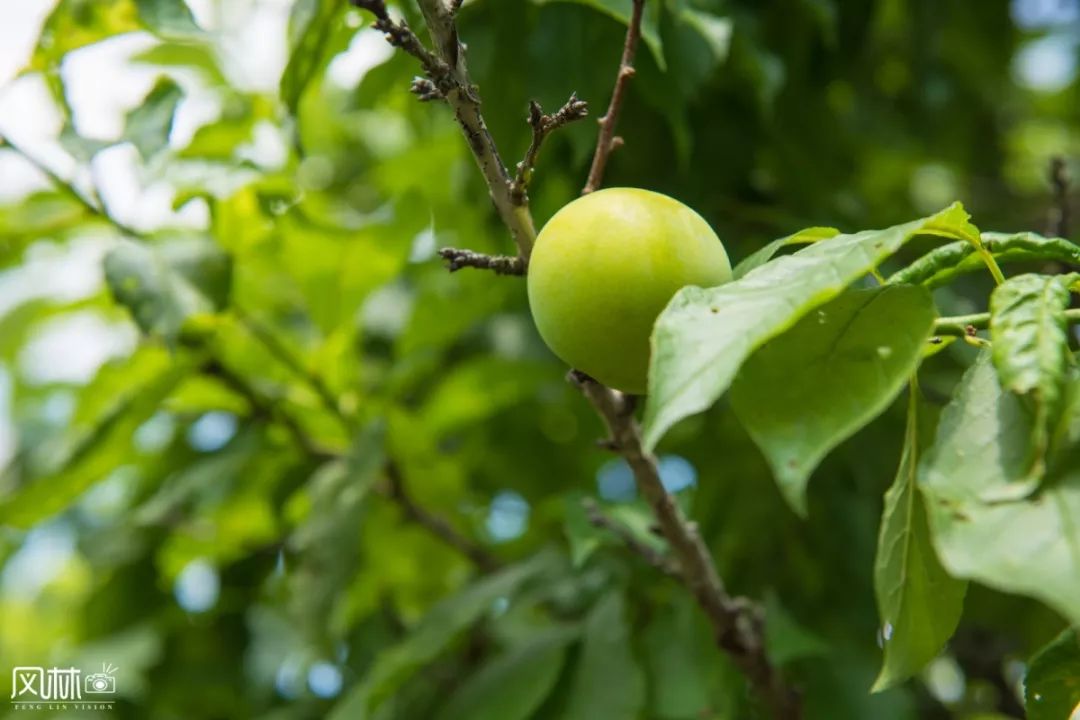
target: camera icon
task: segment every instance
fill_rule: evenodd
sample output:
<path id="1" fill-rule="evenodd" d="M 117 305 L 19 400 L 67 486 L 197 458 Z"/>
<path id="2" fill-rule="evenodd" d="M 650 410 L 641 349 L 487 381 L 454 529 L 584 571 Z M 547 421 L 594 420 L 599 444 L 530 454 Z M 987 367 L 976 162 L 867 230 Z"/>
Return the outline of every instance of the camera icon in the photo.
<path id="1" fill-rule="evenodd" d="M 85 687 L 84 690 L 86 694 L 110 694 L 115 693 L 116 687 L 116 680 L 111 674 L 101 673 L 95 673 L 86 676 L 84 680 Z"/>

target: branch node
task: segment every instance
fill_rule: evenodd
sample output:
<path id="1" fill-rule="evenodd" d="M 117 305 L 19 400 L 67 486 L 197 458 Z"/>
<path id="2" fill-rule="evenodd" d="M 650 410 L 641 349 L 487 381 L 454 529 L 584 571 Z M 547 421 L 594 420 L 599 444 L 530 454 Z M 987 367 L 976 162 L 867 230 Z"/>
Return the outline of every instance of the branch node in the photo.
<path id="1" fill-rule="evenodd" d="M 415 77 L 410 87 L 410 92 L 417 95 L 418 99 L 425 102 L 445 99 L 445 95 L 434 82 L 427 78 Z"/>
<path id="2" fill-rule="evenodd" d="M 437 253 L 446 261 L 449 272 L 454 272 L 467 267 L 490 270 L 499 275 L 505 275 L 522 276 L 526 274 L 526 263 L 520 257 L 500 255 L 488 255 L 467 249 L 447 248 L 442 248 Z"/>
<path id="3" fill-rule="evenodd" d="M 588 112 L 587 103 L 579 99 L 573 92 L 567 102 L 554 113 L 545 115 L 540 105 L 536 100 L 530 100 L 527 121 L 532 129 L 532 140 L 524 158 L 517 164 L 515 177 L 509 185 L 511 201 L 517 205 L 523 206 L 528 203 L 527 193 L 528 185 L 532 178 L 540 147 L 547 136 L 552 132 L 568 124 L 586 117 Z"/>
<path id="4" fill-rule="evenodd" d="M 591 525 L 609 532 L 621 541 L 628 549 L 654 568 L 669 577 L 680 581 L 681 577 L 676 563 L 664 553 L 644 542 L 633 534 L 628 527 L 605 514 L 593 498 L 583 498 L 582 504 Z"/>

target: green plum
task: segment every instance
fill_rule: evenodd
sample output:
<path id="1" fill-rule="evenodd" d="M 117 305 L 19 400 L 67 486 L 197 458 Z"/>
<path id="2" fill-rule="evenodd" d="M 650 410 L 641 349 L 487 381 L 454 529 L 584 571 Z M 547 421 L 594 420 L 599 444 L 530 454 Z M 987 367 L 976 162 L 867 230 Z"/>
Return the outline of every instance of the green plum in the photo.
<path id="1" fill-rule="evenodd" d="M 706 221 L 691 208 L 663 194 L 635 188 L 611 188 L 590 193 L 567 204 L 550 219 L 539 234 L 529 262 L 527 280 L 530 308 L 539 333 L 554 353 L 566 363 L 605 384 L 628 393 L 645 393 L 653 323 L 678 289 L 688 285 L 715 286 L 731 280 L 731 267 L 724 247 Z"/>

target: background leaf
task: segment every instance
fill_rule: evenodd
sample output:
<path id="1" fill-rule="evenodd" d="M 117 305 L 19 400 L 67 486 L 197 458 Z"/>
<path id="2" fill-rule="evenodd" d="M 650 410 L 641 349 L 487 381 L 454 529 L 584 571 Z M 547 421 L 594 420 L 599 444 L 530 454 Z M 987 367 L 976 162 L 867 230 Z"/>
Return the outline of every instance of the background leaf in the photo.
<path id="1" fill-rule="evenodd" d="M 626 604 L 621 593 L 614 591 L 606 594 L 591 611 L 585 625 L 582 651 L 569 690 L 566 709 L 561 720 L 589 720 L 600 717 L 612 720 L 632 720 L 639 717 L 645 705 L 645 687 L 643 674 L 634 656 L 626 614 Z"/>
<path id="2" fill-rule="evenodd" d="M 172 341 L 177 339 L 186 322 L 197 316 L 217 312 L 227 303 L 231 282 L 231 262 L 228 256 L 215 245 L 198 238 L 179 238 L 151 246 L 124 240 L 107 254 L 104 263 L 106 280 L 118 301 L 130 309 L 136 322 L 144 332 L 160 336 Z"/>
<path id="3" fill-rule="evenodd" d="M 513 594 L 521 585 L 551 567 L 551 555 L 539 554 L 526 563 L 519 564 L 472 584 L 459 594 L 447 598 L 434 607 L 401 643 L 379 657 L 361 684 L 339 703 L 329 717 L 333 720 L 359 720 L 370 717 L 372 712 L 402 683 L 425 664 L 432 661 L 469 627 L 491 610 L 495 601 Z"/>
<path id="4" fill-rule="evenodd" d="M 577 633 L 564 631 L 550 632 L 494 658 L 470 678 L 448 701 L 436 720 L 527 720 L 532 717 L 554 687 L 566 657 L 566 646 Z"/>
<path id="5" fill-rule="evenodd" d="M 151 158 L 167 147 L 176 109 L 184 95 L 180 87 L 171 79 L 162 76 L 141 103 L 127 115 L 124 138 L 133 143 L 144 160 Z"/>

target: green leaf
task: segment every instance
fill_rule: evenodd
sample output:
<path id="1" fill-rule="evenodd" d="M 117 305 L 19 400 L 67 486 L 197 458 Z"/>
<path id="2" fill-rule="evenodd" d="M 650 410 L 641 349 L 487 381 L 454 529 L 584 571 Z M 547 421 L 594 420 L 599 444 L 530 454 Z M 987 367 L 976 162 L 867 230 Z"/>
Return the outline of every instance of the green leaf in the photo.
<path id="1" fill-rule="evenodd" d="M 147 50 L 135 54 L 131 60 L 141 63 L 173 68 L 177 67 L 194 69 L 199 72 L 213 85 L 223 85 L 227 82 L 222 72 L 217 58 L 211 46 L 202 43 L 178 41 L 176 42 L 163 42 Z"/>
<path id="2" fill-rule="evenodd" d="M 745 362 L 731 387 L 732 408 L 766 457 L 785 498 L 798 513 L 805 513 L 805 488 L 811 474 L 826 454 L 887 408 L 921 359 L 922 349 L 932 333 L 935 311 L 929 292 L 917 286 L 900 286 L 848 291 L 799 320 L 794 327 L 762 347 Z"/>
<path id="3" fill-rule="evenodd" d="M 304 490 L 305 503 L 310 509 L 304 520 L 288 538 L 288 547 L 295 555 L 295 567 L 289 577 L 290 614 L 312 642 L 340 641 L 345 630 L 339 598 L 360 569 L 361 556 L 356 541 L 356 528 L 361 525 L 368 493 L 379 477 L 385 461 L 384 443 L 385 429 L 383 423 L 373 423 L 357 434 L 347 458 L 326 463 L 313 474 Z"/>
<path id="4" fill-rule="evenodd" d="M 966 583 L 951 577 L 942 566 L 932 545 L 924 500 L 917 483 L 918 464 L 931 435 L 926 411 L 914 386 L 911 391 L 904 447 L 895 481 L 885 495 L 874 573 L 875 590 L 881 623 L 884 655 L 883 665 L 872 690 L 876 693 L 898 684 L 919 671 L 935 657 L 956 629 L 962 614 Z"/>
<path id="5" fill-rule="evenodd" d="M 526 582 L 548 569 L 554 560 L 550 554 L 540 553 L 528 560 L 486 577 L 472 584 L 459 593 L 448 597 L 439 602 L 400 643 L 381 654 L 361 684 L 346 696 L 329 715 L 329 720 L 369 720 L 380 705 L 419 669 L 439 656 L 468 628 L 489 611 L 497 600 L 511 596 Z"/>
<path id="6" fill-rule="evenodd" d="M 934 443 L 919 467 L 919 484 L 924 493 L 936 550 L 944 567 L 955 577 L 976 580 L 994 588 L 1038 598 L 1075 622 L 1080 622 L 1080 523 L 1080 463 L 1062 461 L 1035 496 L 1001 502 L 1002 492 L 1026 475 L 1031 443 L 1032 414 L 1019 397 L 1002 389 L 988 351 L 984 351 L 964 376 L 951 401 L 943 412 Z M 1073 448 L 1080 432 L 1080 381 L 1074 380 L 1070 387 L 1069 431 Z"/>
<path id="7" fill-rule="evenodd" d="M 175 341 L 188 322 L 198 316 L 217 312 L 227 305 L 231 283 L 231 259 L 212 242 L 199 238 L 182 238 L 151 245 L 123 240 L 105 256 L 104 264 L 106 280 L 116 300 L 130 310 L 136 322 L 144 332 Z"/>
<path id="8" fill-rule="evenodd" d="M 743 361 L 764 343 L 789 328 L 808 311 L 832 298 L 897 250 L 913 235 L 928 234 L 962 239 L 977 233 L 961 205 L 955 204 L 930 217 L 883 230 L 840 235 L 816 243 L 800 251 L 769 262 L 736 281 L 711 289 L 689 287 L 679 291 L 658 319 L 653 331 L 648 403 L 646 407 L 644 434 L 646 447 L 651 450 L 677 421 L 709 408 L 728 387 Z"/>
<path id="9" fill-rule="evenodd" d="M 518 646 L 496 657 L 470 676 L 448 700 L 442 711 L 436 716 L 438 720 L 529 720 L 551 692 L 558 678 L 566 657 L 566 647 L 577 635 L 576 629 L 556 629 L 548 632 L 536 639 Z"/>
<path id="10" fill-rule="evenodd" d="M 891 284 L 923 284 L 931 288 L 939 287 L 966 273 L 985 271 L 985 263 L 974 245 L 966 240 L 940 246 L 890 276 L 887 282 Z M 1045 262 L 1053 261 L 1080 267 L 1080 247 L 1062 238 L 1046 237 L 1030 232 L 1012 234 L 983 232 L 981 236 L 983 245 L 992 255 L 998 264 Z"/>
<path id="11" fill-rule="evenodd" d="M 1069 286 L 1076 276 L 1025 274 L 1008 279 L 994 290 L 990 299 L 990 336 L 992 344 L 992 358 L 1002 384 L 1009 391 L 1028 398 L 1035 410 L 1033 446 L 1028 471 L 1022 481 L 1004 490 L 1003 499 L 1029 494 L 1038 484 L 1045 471 L 1045 459 L 1051 426 L 1056 424 L 1061 411 L 1062 397 L 1071 361 L 1068 334 L 1068 323 L 1065 312 L 1071 301 Z"/>
<path id="12" fill-rule="evenodd" d="M 124 139 L 132 142 L 144 160 L 149 159 L 167 147 L 176 109 L 184 95 L 182 90 L 171 78 L 161 77 L 142 102 L 127 115 L 124 135 Z"/>
<path id="13" fill-rule="evenodd" d="M 601 598 L 591 611 L 586 623 L 583 649 L 573 676 L 563 720 L 635 720 L 640 717 L 645 705 L 645 677 L 633 654 L 624 598 L 620 592 L 614 590 Z"/>
<path id="14" fill-rule="evenodd" d="M 13 204 L 0 207 L 0 267 L 20 261 L 25 249 L 38 240 L 62 234 L 81 225 L 91 217 L 85 206 L 66 194 L 49 191 L 41 191 L 30 194 Z"/>
<path id="15" fill-rule="evenodd" d="M 679 593 L 668 602 L 656 604 L 655 613 L 643 633 L 642 642 L 645 663 L 648 669 L 650 718 L 689 718 L 710 717 L 719 664 L 723 662 L 702 619 L 700 612 L 687 593 Z"/>
<path id="16" fill-rule="evenodd" d="M 133 433 L 158 407 L 189 371 L 189 364 L 184 360 L 177 361 L 163 348 L 146 345 L 126 359 L 104 366 L 92 382 L 83 389 L 68 432 L 56 454 L 58 458 L 53 471 L 18 487 L 0 500 L 0 523 L 26 528 L 66 508 L 83 492 L 125 461 L 130 453 Z"/>
<path id="17" fill-rule="evenodd" d="M 495 357 L 483 357 L 457 366 L 445 374 L 421 410 L 421 418 L 433 434 L 437 436 L 465 427 L 475 426 L 501 411 L 527 401 L 536 394 L 538 387 L 550 377 L 550 366 L 541 363 L 516 361 Z"/>
<path id="18" fill-rule="evenodd" d="M 659 2 L 646 1 L 641 26 L 641 38 L 649 49 L 656 64 L 662 71 L 666 69 L 666 64 L 663 45 L 659 31 Z M 554 2 L 572 2 L 590 7 L 614 19 L 624 25 L 628 25 L 631 18 L 632 0 L 533 0 L 534 4 L 542 5 Z"/>
<path id="19" fill-rule="evenodd" d="M 586 495 L 581 492 L 574 492 L 564 498 L 563 528 L 569 545 L 571 565 L 575 568 L 582 568 L 589 558 L 602 546 L 604 541 L 603 532 L 591 523 L 583 502 Z"/>
<path id="20" fill-rule="evenodd" d="M 289 25 L 290 43 L 290 56 L 282 76 L 280 86 L 281 97 L 291 111 L 295 113 L 301 96 L 318 69 L 322 66 L 327 44 L 333 32 L 333 20 L 345 5 L 337 0 L 299 0 L 292 8 Z"/>
<path id="21" fill-rule="evenodd" d="M 1026 707 L 1028 720 L 1069 720 L 1080 705 L 1080 638 L 1075 627 L 1065 631 L 1038 652 L 1032 659 L 1024 682 Z"/>
<path id="22" fill-rule="evenodd" d="M 809 657 L 820 657 L 828 654 L 829 647 L 823 639 L 798 623 L 783 605 L 775 592 L 769 592 L 765 599 L 765 617 L 767 618 L 765 644 L 769 659 L 775 664 L 780 666 Z"/>
<path id="23" fill-rule="evenodd" d="M 739 279 L 752 270 L 771 260 L 776 253 L 784 247 L 792 245 L 809 244 L 838 235 L 840 231 L 834 228 L 824 227 L 812 227 L 800 231 L 794 234 L 774 240 L 742 260 L 733 270 L 733 279 Z"/>
<path id="24" fill-rule="evenodd" d="M 44 70 L 56 67 L 65 54 L 78 48 L 101 41 L 109 37 L 141 29 L 138 20 L 137 9 L 131 0 L 60 0 L 44 24 L 30 66 L 34 70 Z"/>
<path id="25" fill-rule="evenodd" d="M 195 22 L 192 13 L 184 0 L 135 0 L 141 20 L 150 30 L 156 34 L 168 37 L 197 35 L 203 33 Z"/>

